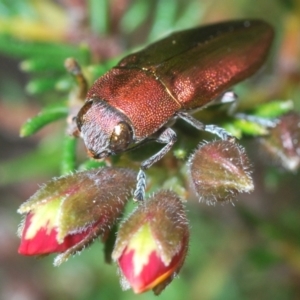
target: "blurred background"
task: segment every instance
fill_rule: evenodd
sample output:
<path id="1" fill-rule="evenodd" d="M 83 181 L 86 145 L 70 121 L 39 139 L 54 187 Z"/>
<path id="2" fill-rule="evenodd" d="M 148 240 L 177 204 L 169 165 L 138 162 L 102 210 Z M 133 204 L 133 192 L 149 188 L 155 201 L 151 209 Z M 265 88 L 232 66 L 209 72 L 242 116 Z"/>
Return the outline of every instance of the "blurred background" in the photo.
<path id="1" fill-rule="evenodd" d="M 62 119 L 45 127 L 36 134 L 25 138 L 20 138 L 20 128 L 28 118 L 35 116 L 42 108 L 65 103 L 73 82 L 63 67 L 64 58 L 73 56 L 81 63 L 90 81 L 102 74 L 120 58 L 134 49 L 158 39 L 172 31 L 233 18 L 261 18 L 272 24 L 276 32 L 276 39 L 268 62 L 257 76 L 237 86 L 235 90 L 241 99 L 241 105 L 271 101 L 293 99 L 296 111 L 300 111 L 300 2 L 296 0 L 266 0 L 262 1 L 242 0 L 86 0 L 0 0 L 0 300 L 70 299 L 155 299 L 152 292 L 136 296 L 130 290 L 123 292 L 118 282 L 116 265 L 105 265 L 102 251 L 102 244 L 95 242 L 91 248 L 56 269 L 52 264 L 53 256 L 42 259 L 18 256 L 17 251 L 19 240 L 16 233 L 21 218 L 16 212 L 19 205 L 33 194 L 41 184 L 60 174 L 61 169 L 60 162 L 64 154 L 65 128 L 64 114 L 56 114 L 53 119 Z M 255 139 L 244 139 L 243 143 L 253 164 L 255 191 L 249 195 L 243 195 L 233 204 L 210 206 L 191 199 L 187 206 L 191 225 L 190 251 L 180 275 L 161 295 L 160 299 L 208 299 L 212 300 L 237 299 L 300 299 L 300 205 L 299 172 L 294 174 L 268 164 L 262 158 Z M 179 169 L 164 171 L 170 160 L 166 160 L 152 170 L 163 177 L 166 171 L 170 179 L 159 186 L 167 187 L 179 185 L 173 189 L 182 194 L 183 175 L 186 170 L 182 161 Z M 78 159 L 85 157 L 82 145 L 78 143 Z M 132 159 L 129 154 L 126 164 Z"/>

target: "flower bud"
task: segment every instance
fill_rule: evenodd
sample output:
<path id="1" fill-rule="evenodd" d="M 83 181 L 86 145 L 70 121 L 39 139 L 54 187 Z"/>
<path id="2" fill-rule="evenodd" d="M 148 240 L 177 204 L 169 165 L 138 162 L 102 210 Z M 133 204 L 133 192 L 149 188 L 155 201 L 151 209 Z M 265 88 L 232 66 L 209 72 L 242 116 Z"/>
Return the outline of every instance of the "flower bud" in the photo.
<path id="1" fill-rule="evenodd" d="M 251 176 L 249 161 L 243 147 L 231 141 L 218 140 L 212 142 L 203 144 L 193 153 L 189 159 L 190 176 L 193 187 L 195 190 L 201 201 L 203 200 L 210 204 L 217 202 L 232 201 L 238 193 L 245 192 L 251 192 L 254 188 L 253 182 Z"/>
<path id="2" fill-rule="evenodd" d="M 294 112 L 288 114 L 281 117 L 280 121 L 275 128 L 270 129 L 270 134 L 261 138 L 260 143 L 264 152 L 267 153 L 268 158 L 272 160 L 275 164 L 280 165 L 284 168 L 290 171 L 295 171 L 299 168 L 300 164 L 300 115 Z"/>
<path id="3" fill-rule="evenodd" d="M 90 244 L 97 236 L 101 236 L 104 240 L 108 235 L 110 229 L 122 212 L 125 205 L 135 184 L 136 174 L 132 171 L 126 169 L 116 168 L 103 168 L 80 172 L 55 179 L 52 180 L 38 191 L 26 202 L 19 208 L 18 212 L 22 214 L 26 214 L 24 222 L 20 227 L 19 233 L 21 238 L 21 243 L 19 249 L 19 253 L 25 255 L 38 255 L 61 252 L 65 253 L 57 263 L 58 264 L 65 260 L 68 256 L 80 250 Z"/>
<path id="4" fill-rule="evenodd" d="M 158 294 L 172 281 L 174 277 L 179 271 L 184 262 L 187 253 L 189 238 L 189 228 L 183 205 L 180 199 L 174 192 L 162 190 L 140 204 L 136 210 L 121 225 L 118 233 L 115 247 L 112 256 L 114 261 L 117 261 L 121 272 L 123 276 L 123 283 L 127 283 L 132 288 L 135 293 L 141 293 L 153 289 L 154 293 Z"/>

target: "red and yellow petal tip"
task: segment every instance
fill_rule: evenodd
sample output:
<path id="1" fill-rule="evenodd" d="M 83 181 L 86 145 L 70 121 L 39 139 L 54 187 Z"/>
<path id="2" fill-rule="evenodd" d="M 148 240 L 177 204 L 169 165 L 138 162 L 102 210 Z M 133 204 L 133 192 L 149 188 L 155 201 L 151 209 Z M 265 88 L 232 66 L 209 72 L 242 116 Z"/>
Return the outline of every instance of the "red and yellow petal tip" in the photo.
<path id="1" fill-rule="evenodd" d="M 168 279 L 176 270 L 180 262 L 181 264 L 182 251 L 173 257 L 169 265 L 165 265 L 162 259 L 149 225 L 145 223 L 129 242 L 123 253 L 118 260 L 119 266 L 124 276 L 129 283 L 131 287 L 136 294 L 145 292 L 153 288 Z"/>

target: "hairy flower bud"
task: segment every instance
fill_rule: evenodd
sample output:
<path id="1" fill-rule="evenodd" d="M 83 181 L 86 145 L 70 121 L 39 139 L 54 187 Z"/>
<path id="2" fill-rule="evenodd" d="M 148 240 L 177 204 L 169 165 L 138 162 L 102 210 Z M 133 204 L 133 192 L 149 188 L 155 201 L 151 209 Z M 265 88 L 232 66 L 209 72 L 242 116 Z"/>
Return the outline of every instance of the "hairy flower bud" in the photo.
<path id="1" fill-rule="evenodd" d="M 267 153 L 268 158 L 272 160 L 276 164 L 281 166 L 286 169 L 291 171 L 295 171 L 299 168 L 300 164 L 300 114 L 293 112 L 288 114 L 281 117 L 279 122 L 275 128 L 270 129 L 270 135 L 260 138 L 260 143 L 264 152 Z"/>
<path id="2" fill-rule="evenodd" d="M 218 140 L 212 142 L 203 144 L 193 153 L 189 159 L 190 176 L 193 187 L 200 199 L 205 201 L 210 204 L 217 202 L 232 201 L 238 193 L 245 192 L 251 192 L 254 188 L 250 170 L 250 164 L 247 156 L 244 150 L 241 146 L 231 141 Z"/>
<path id="3" fill-rule="evenodd" d="M 112 226 L 121 214 L 135 184 L 136 174 L 132 171 L 126 169 L 116 168 L 101 168 L 77 173 L 54 179 L 39 190 L 26 202 L 19 208 L 18 212 L 22 214 L 26 214 L 24 222 L 20 227 L 19 233 L 21 238 L 21 243 L 19 249 L 19 253 L 25 255 L 39 255 L 53 253 L 65 253 L 55 262 L 58 264 L 65 260 L 69 255 L 81 250 L 88 245 L 98 236 L 106 238 Z"/>
<path id="4" fill-rule="evenodd" d="M 188 247 L 189 237 L 189 228 L 183 205 L 180 199 L 174 192 L 162 190 L 140 204 L 136 210 L 122 223 L 118 233 L 115 247 L 112 256 L 115 261 L 117 261 L 124 280 L 132 288 L 135 293 L 141 293 L 153 289 L 154 293 L 158 294 L 172 281 L 174 277 L 179 271 L 185 259 Z"/>

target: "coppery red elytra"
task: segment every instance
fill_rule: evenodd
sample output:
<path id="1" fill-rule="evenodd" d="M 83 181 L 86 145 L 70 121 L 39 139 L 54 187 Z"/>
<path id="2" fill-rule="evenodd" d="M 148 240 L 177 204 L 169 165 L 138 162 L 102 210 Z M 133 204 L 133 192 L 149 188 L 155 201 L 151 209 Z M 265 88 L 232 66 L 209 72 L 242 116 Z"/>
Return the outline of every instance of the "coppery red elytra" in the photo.
<path id="1" fill-rule="evenodd" d="M 214 125 L 205 125 L 191 116 L 191 112 L 217 102 L 227 102 L 235 99 L 228 90 L 235 84 L 254 74 L 263 64 L 269 51 L 274 35 L 272 27 L 264 21 L 258 20 L 239 20 L 219 23 L 174 33 L 140 51 L 127 56 L 94 83 L 87 93 L 86 100 L 76 119 L 78 129 L 90 156 L 97 159 L 124 152 L 150 140 L 154 140 L 165 145 L 162 149 L 141 163 L 134 198 L 138 200 L 143 200 L 145 191 L 146 179 L 144 171 L 164 156 L 171 148 L 176 140 L 176 134 L 168 125 L 178 118 L 183 119 L 200 130 L 208 131 L 215 134 L 225 140 L 231 137 L 225 130 Z"/>

